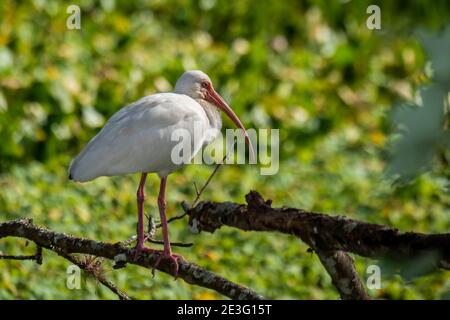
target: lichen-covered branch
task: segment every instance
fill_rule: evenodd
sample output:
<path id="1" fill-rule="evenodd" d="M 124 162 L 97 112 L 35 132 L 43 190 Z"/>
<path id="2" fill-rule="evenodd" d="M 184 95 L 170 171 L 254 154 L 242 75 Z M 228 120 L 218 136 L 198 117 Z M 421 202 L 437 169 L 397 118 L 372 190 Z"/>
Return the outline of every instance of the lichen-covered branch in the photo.
<path id="1" fill-rule="evenodd" d="M 201 202 L 192 208 L 184 204 L 185 214 L 189 216 L 189 223 L 192 230 L 213 232 L 224 225 L 244 230 L 280 232 L 296 236 L 310 246 L 318 255 L 320 260 L 329 274 L 342 299 L 370 299 L 355 269 L 353 260 L 347 252 L 354 253 L 364 257 L 377 258 L 411 259 L 431 253 L 433 257 L 438 257 L 433 262 L 436 268 L 450 269 L 450 234 L 426 234 L 411 232 L 402 232 L 391 227 L 363 222 L 340 216 L 334 216 L 292 208 L 272 208 L 270 200 L 266 201 L 256 192 L 252 191 L 246 197 L 247 205 L 228 202 Z M 153 270 L 159 256 L 143 252 L 135 258 L 134 250 L 123 243 L 111 244 L 67 235 L 36 226 L 28 218 L 0 223 L 0 239 L 8 236 L 21 237 L 35 242 L 38 248 L 43 247 L 70 258 L 76 253 L 87 254 L 113 260 L 117 269 L 129 263 L 138 265 Z M 251 290 L 186 261 L 180 259 L 178 276 L 188 283 L 211 289 L 233 299 L 263 299 L 263 297 Z M 162 259 L 156 269 L 176 277 L 174 269 L 170 262 Z M 42 256 L 39 252 L 34 256 L 15 256 L 10 258 L 42 260 Z"/>
<path id="2" fill-rule="evenodd" d="M 266 201 L 256 191 L 251 191 L 246 197 L 247 205 L 228 202 L 200 202 L 196 207 L 187 209 L 190 227 L 195 231 L 203 231 L 213 232 L 224 225 L 250 231 L 275 231 L 297 236 L 315 250 L 352 252 L 361 256 L 373 258 L 380 258 L 409 259 L 431 253 L 438 257 L 434 263 L 437 268 L 450 269 L 450 234 L 426 234 L 411 232 L 403 232 L 391 227 L 363 222 L 340 216 L 334 216 L 292 208 L 272 208 L 270 200 Z"/>
<path id="3" fill-rule="evenodd" d="M 318 255 L 320 260 L 331 277 L 334 285 L 343 299 L 369 299 L 355 269 L 353 259 L 345 252 L 351 252 L 365 257 L 378 258 L 411 259 L 431 252 L 437 259 L 433 262 L 436 267 L 450 269 L 450 234 L 425 234 L 410 232 L 403 233 L 391 227 L 362 222 L 339 216 L 334 216 L 292 208 L 272 208 L 270 200 L 266 201 L 257 192 L 253 191 L 246 196 L 247 205 L 225 202 L 221 203 L 207 202 L 202 202 L 193 208 L 183 207 L 189 217 L 189 223 L 193 231 L 205 231 L 212 232 L 225 225 L 248 231 L 275 231 L 297 236 L 311 247 Z"/>
<path id="4" fill-rule="evenodd" d="M 367 294 L 355 268 L 353 259 L 346 253 L 342 251 L 327 251 L 317 250 L 316 252 L 323 266 L 324 266 L 331 278 L 334 286 L 338 291 L 343 300 L 369 300 L 370 296 Z"/>
<path id="5" fill-rule="evenodd" d="M 124 246 L 120 243 L 113 244 L 86 239 L 55 232 L 51 230 L 34 225 L 30 219 L 20 219 L 7 222 L 0 223 L 0 239 L 9 236 L 25 238 L 44 248 L 58 252 L 63 252 L 66 254 L 79 253 L 88 254 L 109 259 L 114 261 L 122 266 L 127 263 L 134 264 L 150 269 L 153 269 L 158 257 L 154 254 L 150 254 L 145 252 L 140 253 L 135 259 L 133 249 Z M 233 299 L 254 300 L 264 299 L 263 297 L 250 289 L 238 284 L 232 282 L 222 277 L 204 269 L 197 265 L 183 260 L 179 260 L 179 267 L 178 276 L 188 283 L 214 290 L 223 295 Z M 168 260 L 162 259 L 156 269 L 176 277 L 173 266 Z"/>

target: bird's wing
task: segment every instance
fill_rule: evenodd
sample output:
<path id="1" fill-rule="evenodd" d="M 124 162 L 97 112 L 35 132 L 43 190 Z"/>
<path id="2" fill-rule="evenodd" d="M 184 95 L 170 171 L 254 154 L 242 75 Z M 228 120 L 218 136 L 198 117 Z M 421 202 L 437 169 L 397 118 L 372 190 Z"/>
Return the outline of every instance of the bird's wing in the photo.
<path id="1" fill-rule="evenodd" d="M 177 142 L 172 140 L 172 132 L 177 129 L 183 129 L 193 134 L 195 124 L 200 126 L 201 136 L 205 130 L 208 120 L 202 107 L 193 99 L 184 95 L 168 93 L 162 93 L 145 97 L 123 108 L 113 115 L 98 134 L 92 139 L 81 153 L 74 159 L 69 170 L 71 179 L 78 181 L 88 181 L 100 176 L 119 175 L 140 172 L 157 172 L 161 174 L 169 173 L 177 167 L 171 160 L 171 152 Z"/>

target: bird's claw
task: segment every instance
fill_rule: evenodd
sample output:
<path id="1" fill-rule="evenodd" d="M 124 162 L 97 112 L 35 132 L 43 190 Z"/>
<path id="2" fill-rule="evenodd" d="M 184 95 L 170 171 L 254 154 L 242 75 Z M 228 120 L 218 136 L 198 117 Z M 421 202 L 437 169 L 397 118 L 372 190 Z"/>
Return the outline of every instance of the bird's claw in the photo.
<path id="1" fill-rule="evenodd" d="M 161 250 L 157 250 L 148 248 L 144 246 L 139 246 L 135 247 L 134 260 L 137 260 L 138 257 L 141 252 L 145 252 L 151 254 L 156 254 L 157 256 L 156 261 L 153 265 L 152 269 L 152 273 L 153 277 L 155 274 L 155 270 L 159 265 L 162 259 L 166 259 L 171 261 L 169 262 L 175 266 L 174 272 L 174 274 L 175 280 L 178 276 L 179 266 L 178 260 L 180 259 L 185 261 L 185 259 L 180 255 L 171 253 L 167 253 Z"/>
<path id="2" fill-rule="evenodd" d="M 158 266 L 162 259 L 168 259 L 172 265 L 172 262 L 175 267 L 174 272 L 174 274 L 175 280 L 178 276 L 179 268 L 179 266 L 178 259 L 185 260 L 181 255 L 174 254 L 172 253 L 160 252 L 161 254 L 158 258 L 155 264 L 154 263 L 154 268 L 158 267 Z"/>

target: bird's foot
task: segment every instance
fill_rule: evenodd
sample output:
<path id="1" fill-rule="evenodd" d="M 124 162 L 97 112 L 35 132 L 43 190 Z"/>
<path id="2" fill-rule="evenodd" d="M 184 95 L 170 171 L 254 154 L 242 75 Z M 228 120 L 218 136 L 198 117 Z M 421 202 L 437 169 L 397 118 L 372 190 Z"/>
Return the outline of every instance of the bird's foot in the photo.
<path id="1" fill-rule="evenodd" d="M 166 259 L 170 261 L 170 263 L 174 265 L 174 274 L 175 280 L 178 276 L 179 266 L 178 260 L 186 260 L 180 255 L 171 253 L 167 253 L 163 251 L 162 250 L 162 254 L 158 259 L 155 265 L 155 267 L 157 267 L 162 259 Z"/>
<path id="2" fill-rule="evenodd" d="M 162 260 L 165 259 L 169 260 L 171 264 L 175 265 L 174 274 L 175 278 L 177 278 L 179 269 L 179 266 L 178 259 L 185 260 L 181 255 L 170 253 L 168 253 L 162 250 L 158 250 L 149 248 L 144 246 L 138 246 L 140 245 L 136 246 L 134 256 L 134 260 L 136 260 L 140 253 L 143 252 L 157 255 L 157 257 L 156 261 L 153 266 L 152 271 L 153 276 L 154 274 L 155 268 L 157 268 Z"/>

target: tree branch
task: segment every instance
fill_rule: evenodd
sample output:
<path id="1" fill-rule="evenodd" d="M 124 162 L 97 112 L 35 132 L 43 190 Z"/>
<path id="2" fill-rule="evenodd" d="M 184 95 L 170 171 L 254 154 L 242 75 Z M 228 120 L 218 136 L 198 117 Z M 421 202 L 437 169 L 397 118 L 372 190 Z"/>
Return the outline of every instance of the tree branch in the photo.
<path id="1" fill-rule="evenodd" d="M 192 230 L 199 232 L 203 230 L 212 233 L 224 225 L 233 227 L 247 231 L 275 231 L 297 236 L 312 248 L 318 255 L 320 260 L 332 279 L 332 283 L 338 291 L 342 299 L 363 300 L 370 299 L 356 271 L 353 260 L 345 251 L 352 252 L 365 257 L 378 258 L 410 259 L 428 253 L 432 253 L 438 258 L 433 262 L 436 267 L 450 269 L 450 234 L 438 234 L 430 235 L 411 232 L 404 233 L 389 227 L 357 221 L 341 216 L 334 217 L 329 215 L 292 208 L 271 208 L 271 200 L 265 201 L 259 193 L 252 191 L 246 195 L 247 206 L 230 202 L 217 203 L 211 202 L 202 202 L 193 208 L 182 206 L 189 218 L 189 223 Z"/>
<path id="2" fill-rule="evenodd" d="M 114 261 L 122 266 L 127 263 L 138 265 L 149 269 L 153 269 L 158 257 L 154 254 L 143 252 L 134 259 L 134 249 L 123 246 L 121 243 L 111 244 L 77 237 L 55 232 L 45 228 L 35 226 L 30 219 L 20 219 L 7 222 L 0 223 L 0 239 L 9 236 L 25 238 L 36 243 L 37 245 L 50 250 L 67 254 L 76 253 L 88 254 L 109 259 Z M 214 290 L 223 295 L 233 299 L 254 300 L 264 299 L 263 297 L 250 289 L 232 282 L 222 277 L 204 269 L 195 264 L 179 259 L 179 266 L 178 277 L 182 278 L 187 283 L 207 288 Z M 156 269 L 170 275 L 175 276 L 174 269 L 170 260 L 162 259 Z"/>
<path id="3" fill-rule="evenodd" d="M 332 283 L 338 291 L 343 300 L 369 300 L 370 296 L 366 292 L 362 283 L 356 271 L 353 259 L 346 253 L 342 251 L 327 251 L 317 250 L 316 252 L 322 264 L 325 268 L 332 279 Z"/>
<path id="4" fill-rule="evenodd" d="M 401 232 L 397 229 L 386 226 L 363 222 L 347 218 L 343 216 L 334 216 L 292 208 L 271 208 L 271 200 L 265 201 L 258 192 L 252 191 L 246 195 L 247 205 L 225 202 L 220 203 L 212 202 L 201 202 L 195 207 L 187 210 L 191 230 L 213 232 L 224 225 L 233 227 L 247 231 L 276 231 L 297 236 L 316 251 L 345 251 L 372 258 L 382 258 L 409 259 L 429 253 L 437 254 L 438 258 L 435 262 L 435 267 L 450 270 L 450 234 L 426 234 L 411 232 Z"/>
<path id="5" fill-rule="evenodd" d="M 221 203 L 209 202 L 201 202 L 192 208 L 185 204 L 183 208 L 189 220 L 192 231 L 202 231 L 213 232 L 224 225 L 248 231 L 276 231 L 296 236 L 310 246 L 318 255 L 321 262 L 329 274 L 342 299 L 370 299 L 355 269 L 353 259 L 345 252 L 351 252 L 365 257 L 378 258 L 410 259 L 424 255 L 435 256 L 434 266 L 450 270 L 450 234 L 426 234 L 411 232 L 404 233 L 390 227 L 358 221 L 341 216 L 334 216 L 292 208 L 271 208 L 271 200 L 265 201 L 256 191 L 251 191 L 246 197 L 247 205 L 225 202 Z M 124 267 L 129 262 L 152 270 L 159 256 L 143 252 L 134 258 L 134 250 L 121 243 L 113 244 L 75 237 L 34 226 L 29 218 L 0 223 L 0 239 L 7 236 L 21 237 L 35 242 L 39 251 L 33 256 L 0 256 L 4 258 L 19 259 L 31 259 L 42 262 L 41 246 L 54 251 L 71 261 L 76 258 L 70 253 L 82 253 L 114 260 L 116 268 Z M 178 276 L 188 283 L 211 289 L 233 299 L 264 299 L 260 295 L 247 288 L 234 283 L 184 260 L 180 260 Z M 156 269 L 176 277 L 170 261 L 163 259 Z M 102 283 L 124 299 L 129 298 L 105 279 Z"/>

